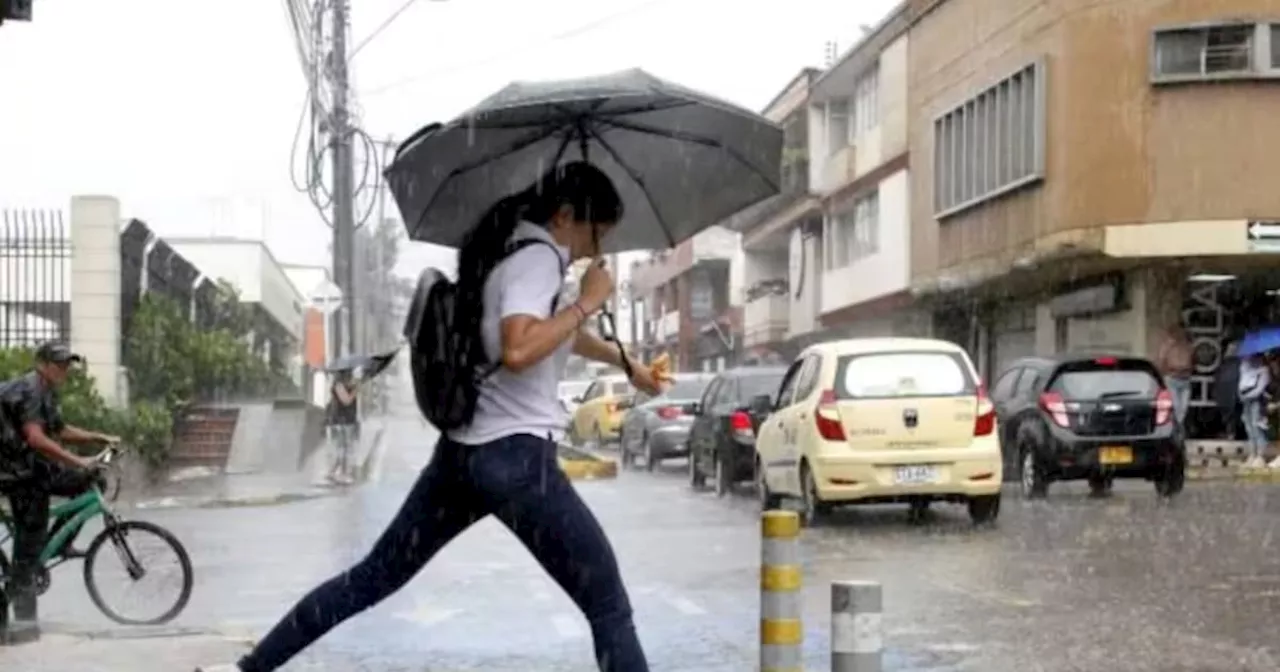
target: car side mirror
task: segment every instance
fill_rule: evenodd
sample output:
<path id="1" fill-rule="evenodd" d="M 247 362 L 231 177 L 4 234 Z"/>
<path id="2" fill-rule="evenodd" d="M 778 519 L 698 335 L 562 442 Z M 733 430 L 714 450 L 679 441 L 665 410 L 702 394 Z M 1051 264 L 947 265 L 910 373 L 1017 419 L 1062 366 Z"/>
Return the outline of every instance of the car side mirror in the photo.
<path id="1" fill-rule="evenodd" d="M 701 415 L 703 411 L 702 406 L 700 402 L 694 402 L 688 405 L 688 412 L 693 415 Z"/>
<path id="2" fill-rule="evenodd" d="M 571 401 L 576 404 L 582 404 L 584 400 L 582 395 L 578 395 L 571 398 Z"/>
<path id="3" fill-rule="evenodd" d="M 762 415 L 767 415 L 773 411 L 773 399 L 770 395 L 762 394 L 752 398 L 748 407 L 751 413 Z"/>

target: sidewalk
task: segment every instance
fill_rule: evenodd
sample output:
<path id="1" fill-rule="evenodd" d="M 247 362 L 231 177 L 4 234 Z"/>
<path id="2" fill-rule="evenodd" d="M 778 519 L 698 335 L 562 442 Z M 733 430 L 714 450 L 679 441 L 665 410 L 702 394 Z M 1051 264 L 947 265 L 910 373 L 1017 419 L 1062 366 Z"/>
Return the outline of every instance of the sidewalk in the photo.
<path id="1" fill-rule="evenodd" d="M 248 642 L 210 635 L 192 635 L 92 638 L 47 633 L 37 643 L 0 647 L 0 669 L 30 672 L 190 672 L 198 665 L 236 660 L 247 648 Z"/>
<path id="2" fill-rule="evenodd" d="M 312 452 L 301 469 L 291 473 L 226 473 L 213 470 L 193 470 L 171 475 L 171 480 L 150 486 L 125 498 L 136 508 L 214 508 L 240 506 L 261 506 L 285 503 L 339 494 L 366 481 L 369 475 L 369 467 L 382 447 L 386 424 L 384 418 L 370 418 L 359 444 L 352 452 L 351 459 L 356 481 L 350 486 L 333 485 L 326 478 L 332 465 L 333 453 L 326 445 Z"/>

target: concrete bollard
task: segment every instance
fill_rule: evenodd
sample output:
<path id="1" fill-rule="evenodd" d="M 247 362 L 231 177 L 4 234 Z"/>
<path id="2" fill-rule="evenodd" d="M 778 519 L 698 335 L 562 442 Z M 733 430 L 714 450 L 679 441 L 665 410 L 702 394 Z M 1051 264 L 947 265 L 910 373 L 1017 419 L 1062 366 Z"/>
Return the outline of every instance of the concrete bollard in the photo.
<path id="1" fill-rule="evenodd" d="M 868 581 L 846 581 L 833 583 L 831 587 L 832 614 L 831 621 L 831 672 L 882 672 L 883 645 L 881 632 L 882 610 L 882 588 L 879 583 Z"/>
<path id="2" fill-rule="evenodd" d="M 799 543 L 800 525 L 798 514 L 790 511 L 765 511 L 762 516 L 762 529 L 760 660 L 760 672 L 802 672 L 802 653 L 803 631 L 801 621 L 802 598 Z"/>

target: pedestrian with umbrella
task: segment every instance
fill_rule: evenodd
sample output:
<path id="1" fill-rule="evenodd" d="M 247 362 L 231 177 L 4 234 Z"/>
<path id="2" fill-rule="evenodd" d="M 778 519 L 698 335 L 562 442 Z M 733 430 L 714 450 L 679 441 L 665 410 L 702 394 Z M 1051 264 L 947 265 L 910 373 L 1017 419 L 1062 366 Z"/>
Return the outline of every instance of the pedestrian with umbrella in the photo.
<path id="1" fill-rule="evenodd" d="M 573 82 L 511 85 L 448 126 L 431 126 L 401 147 L 387 177 L 408 227 L 415 238 L 460 247 L 457 284 L 421 281 L 410 319 L 411 364 L 419 406 L 445 430 L 432 457 L 388 527 L 364 560 L 310 592 L 233 668 L 208 668 L 260 672 L 275 670 L 335 626 L 404 586 L 441 548 L 476 521 L 493 514 L 508 527 L 582 610 L 591 627 L 598 668 L 603 672 L 647 672 L 649 667 L 634 628 L 632 610 L 611 545 L 595 518 L 558 467 L 555 451 L 567 421 L 555 392 L 570 353 L 623 368 L 637 389 L 659 394 L 664 377 L 628 355 L 617 342 L 610 343 L 581 329 L 592 315 L 603 315 L 615 282 L 599 258 L 604 252 L 670 245 L 777 191 L 782 135 L 776 126 L 756 115 L 636 71 Z M 567 264 L 584 259 L 594 260 L 582 276 L 578 299 L 560 304 Z M 576 149 L 582 160 L 569 160 L 568 149 Z"/>

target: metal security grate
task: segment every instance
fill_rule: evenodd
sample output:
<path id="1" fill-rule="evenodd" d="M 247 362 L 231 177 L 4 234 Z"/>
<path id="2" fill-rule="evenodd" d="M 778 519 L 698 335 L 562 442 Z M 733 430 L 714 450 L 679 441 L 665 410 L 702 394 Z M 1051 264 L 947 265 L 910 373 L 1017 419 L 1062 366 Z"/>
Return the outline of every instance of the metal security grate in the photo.
<path id="1" fill-rule="evenodd" d="M 32 346 L 47 340 L 70 341 L 71 260 L 72 250 L 63 213 L 55 210 L 0 209 L 0 348 Z"/>

